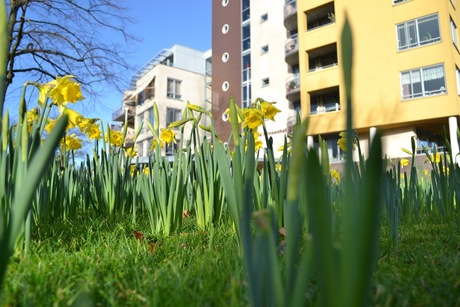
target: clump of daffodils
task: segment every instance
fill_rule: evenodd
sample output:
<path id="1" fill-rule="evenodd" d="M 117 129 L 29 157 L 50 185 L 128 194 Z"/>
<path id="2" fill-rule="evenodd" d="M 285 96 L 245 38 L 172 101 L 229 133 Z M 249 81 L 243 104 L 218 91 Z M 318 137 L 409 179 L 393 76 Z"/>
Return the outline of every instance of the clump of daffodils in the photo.
<path id="1" fill-rule="evenodd" d="M 59 119 L 64 114 L 68 116 L 68 124 L 66 128 L 67 133 L 61 141 L 61 151 L 74 151 L 82 148 L 82 142 L 81 135 L 86 135 L 89 141 L 101 138 L 101 132 L 99 124 L 97 123 L 98 119 L 92 118 L 87 118 L 78 112 L 70 108 L 69 105 L 85 99 L 82 93 L 80 85 L 71 74 L 61 77 L 56 77 L 56 79 L 44 84 L 29 82 L 24 86 L 34 85 L 39 91 L 38 104 L 39 108 L 33 108 L 25 112 L 25 115 L 28 127 L 28 131 L 31 132 L 34 126 L 39 127 L 43 124 L 42 129 L 49 134 Z M 49 114 L 51 107 L 56 107 L 59 112 L 58 118 L 50 118 L 44 115 Z M 77 133 L 75 129 L 79 130 L 82 133 Z"/>

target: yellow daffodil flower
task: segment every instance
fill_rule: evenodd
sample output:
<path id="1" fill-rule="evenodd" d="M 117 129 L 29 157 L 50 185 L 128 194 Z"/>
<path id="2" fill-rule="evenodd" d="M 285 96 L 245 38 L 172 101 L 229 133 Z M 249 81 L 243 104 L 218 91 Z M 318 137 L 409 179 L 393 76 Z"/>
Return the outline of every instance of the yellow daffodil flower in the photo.
<path id="1" fill-rule="evenodd" d="M 57 78 L 46 85 L 53 86 L 47 95 L 53 100 L 53 104 L 64 106 L 68 103 L 74 103 L 80 100 L 85 99 L 81 93 L 80 84 L 73 80 L 74 76 L 69 75 L 62 77 L 55 77 Z"/>
<path id="2" fill-rule="evenodd" d="M 68 116 L 69 125 L 73 128 L 74 128 L 80 125 L 82 122 L 84 118 L 81 114 L 71 109 L 65 108 L 62 110 L 62 114 L 67 114 Z"/>
<path id="3" fill-rule="evenodd" d="M 133 147 L 129 147 L 131 148 L 127 148 L 125 154 L 126 152 L 126 156 L 130 157 L 134 157 L 137 156 L 137 152 L 135 148 Z"/>
<path id="4" fill-rule="evenodd" d="M 254 131 L 256 131 L 259 126 L 263 124 L 263 112 L 256 108 L 249 108 L 244 110 L 243 111 L 243 116 L 244 118 L 243 127 L 247 127 L 246 126 L 250 129 Z"/>
<path id="5" fill-rule="evenodd" d="M 282 164 L 278 162 L 275 166 L 276 171 L 281 172 L 282 170 Z"/>
<path id="6" fill-rule="evenodd" d="M 151 144 L 150 151 L 154 151 L 156 147 L 158 142 L 156 138 L 154 138 Z M 163 142 L 159 142 L 160 146 L 160 148 L 163 148 L 164 147 L 163 143 L 164 144 Z"/>
<path id="7" fill-rule="evenodd" d="M 264 117 L 273 121 L 275 121 L 274 116 L 281 111 L 277 108 L 271 103 L 264 101 L 263 100 L 260 104 L 261 110 L 263 114 Z"/>
<path id="8" fill-rule="evenodd" d="M 112 129 L 110 129 L 110 131 L 106 133 L 105 138 L 106 142 L 107 142 L 111 145 L 119 147 L 123 146 L 122 145 L 122 137 L 120 132 Z"/>
<path id="9" fill-rule="evenodd" d="M 28 131 L 30 132 L 32 131 L 33 123 L 36 121 L 38 121 L 39 115 L 39 110 L 37 109 L 32 109 L 26 112 L 26 117 L 27 121 Z"/>
<path id="10" fill-rule="evenodd" d="M 101 137 L 101 132 L 98 124 L 92 124 L 89 129 L 84 132 L 88 135 L 89 140 L 96 139 L 100 139 Z"/>
<path id="11" fill-rule="evenodd" d="M 161 141 L 162 141 L 168 144 L 168 145 L 172 142 L 176 143 L 175 136 L 176 133 L 170 128 L 161 128 L 160 137 Z"/>
<path id="12" fill-rule="evenodd" d="M 47 123 L 44 128 L 47 133 L 49 134 L 52 130 L 57 122 L 57 119 L 53 119 L 49 118 L 47 119 Z"/>
<path id="13" fill-rule="evenodd" d="M 409 160 L 407 159 L 403 158 L 400 160 L 401 166 L 402 167 L 404 167 L 409 165 Z"/>
<path id="14" fill-rule="evenodd" d="M 76 150 L 81 149 L 82 145 L 82 144 L 81 140 L 79 140 L 77 135 L 73 134 L 72 134 L 64 137 L 61 141 L 61 146 L 62 146 L 64 150 L 68 151 L 69 150 Z"/>
<path id="15" fill-rule="evenodd" d="M 340 132 L 339 135 L 340 137 L 337 143 L 339 147 L 342 151 L 346 151 L 346 143 L 347 137 L 346 132 Z M 355 150 L 357 142 L 356 138 L 354 136 L 352 142 L 353 146 L 353 150 Z"/>
<path id="16" fill-rule="evenodd" d="M 333 169 L 331 169 L 330 172 L 331 178 L 335 179 L 334 180 L 335 185 L 336 184 L 340 183 L 341 178 L 340 174 L 337 170 Z"/>

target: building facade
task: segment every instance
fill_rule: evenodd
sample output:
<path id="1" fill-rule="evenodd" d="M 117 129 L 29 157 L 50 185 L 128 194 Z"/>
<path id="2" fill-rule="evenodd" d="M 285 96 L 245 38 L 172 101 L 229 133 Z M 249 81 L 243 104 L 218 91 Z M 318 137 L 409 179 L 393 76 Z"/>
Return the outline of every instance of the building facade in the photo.
<path id="1" fill-rule="evenodd" d="M 276 117 L 276 121 L 266 121 L 267 132 L 273 139 L 273 146 L 275 150 L 284 144 L 284 138 L 295 117 L 295 109 L 299 110 L 300 104 L 300 91 L 298 73 L 298 51 L 295 36 L 297 26 L 295 10 L 286 11 L 287 3 L 293 1 L 277 0 L 258 1 L 252 0 L 213 0 L 212 31 L 213 68 L 212 91 L 212 111 L 216 129 L 223 140 L 227 140 L 231 130 L 225 111 L 228 107 L 231 96 L 240 107 L 249 107 L 258 97 L 271 102 L 276 102 L 276 107 L 282 111 Z M 292 31 L 286 31 L 284 25 L 286 13 L 291 17 Z"/>
<path id="2" fill-rule="evenodd" d="M 316 141 L 318 134 L 327 140 L 331 161 L 340 160 L 342 156 L 337 144 L 338 134 L 345 129 L 345 95 L 342 77 L 340 53 L 341 47 L 340 36 L 346 15 L 351 25 L 353 38 L 353 125 L 359 134 L 362 148 L 366 153 L 369 132 L 372 127 L 382 130 L 382 142 L 384 153 L 391 157 L 400 157 L 405 155 L 401 148 L 411 149 L 411 138 L 416 137 L 418 150 L 425 146 L 431 149 L 436 145 L 442 146 L 442 130 L 445 126 L 451 135 L 450 140 L 454 153 L 458 153 L 457 132 L 457 119 L 460 113 L 460 95 L 459 77 L 460 58 L 457 26 L 460 22 L 459 3 L 454 0 L 393 0 L 377 1 L 314 0 L 310 1 L 299 1 L 297 14 L 302 116 L 310 116 L 309 139 Z"/>
<path id="3" fill-rule="evenodd" d="M 132 138 L 127 141 L 134 145 L 137 150 L 139 157 L 147 157 L 150 153 L 153 140 L 153 135 L 146 121 L 154 125 L 153 102 L 157 104 L 159 115 L 159 126 L 165 129 L 170 123 L 182 118 L 182 114 L 187 102 L 200 106 L 206 109 L 210 109 L 211 59 L 211 51 L 203 52 L 179 45 L 175 45 L 169 49 L 164 49 L 156 55 L 133 76 L 129 90 L 125 91 L 121 108 L 113 112 L 112 119 L 123 123 L 128 121 L 128 136 Z M 161 150 L 164 155 L 174 155 L 181 138 L 180 129 L 176 129 L 176 144 L 171 143 Z M 209 118 L 203 116 L 200 123 L 206 126 L 210 124 Z M 188 137 L 191 131 L 188 124 L 184 132 L 184 142 Z M 134 140 L 134 136 L 142 125 L 139 136 Z"/>

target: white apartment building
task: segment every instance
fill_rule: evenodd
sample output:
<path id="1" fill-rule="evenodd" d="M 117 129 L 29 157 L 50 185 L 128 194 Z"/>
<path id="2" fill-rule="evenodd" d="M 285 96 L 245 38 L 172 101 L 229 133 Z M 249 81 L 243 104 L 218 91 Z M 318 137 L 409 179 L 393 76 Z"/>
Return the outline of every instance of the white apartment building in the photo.
<path id="1" fill-rule="evenodd" d="M 125 93 L 121 108 L 113 112 L 112 119 L 115 121 L 128 122 L 129 132 L 128 146 L 134 145 L 140 157 L 148 157 L 151 152 L 151 147 L 153 139 L 153 135 L 148 125 L 147 120 L 154 126 L 153 103 L 157 104 L 159 115 L 159 128 L 165 128 L 172 122 L 181 119 L 187 102 L 197 105 L 209 110 L 211 106 L 210 101 L 210 75 L 211 68 L 210 64 L 211 50 L 204 52 L 179 45 L 175 45 L 169 49 L 164 49 L 156 55 L 133 76 L 129 89 Z M 186 126 L 182 137 L 180 128 L 175 130 L 177 143 L 166 146 L 161 150 L 164 155 L 173 155 L 178 147 L 183 136 L 184 145 L 190 134 L 191 123 Z M 201 124 L 210 125 L 209 118 L 202 116 Z M 133 140 L 135 134 L 142 125 L 142 129 L 137 139 Z"/>

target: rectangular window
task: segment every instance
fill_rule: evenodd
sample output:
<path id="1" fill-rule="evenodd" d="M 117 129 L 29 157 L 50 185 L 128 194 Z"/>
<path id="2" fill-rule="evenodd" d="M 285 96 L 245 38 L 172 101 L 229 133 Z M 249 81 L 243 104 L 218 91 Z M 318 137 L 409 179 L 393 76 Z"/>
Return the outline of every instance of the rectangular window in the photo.
<path id="1" fill-rule="evenodd" d="M 182 98 L 181 89 L 181 85 L 182 81 L 168 78 L 167 81 L 167 97 L 169 98 L 180 99 Z"/>
<path id="2" fill-rule="evenodd" d="M 266 22 L 268 19 L 268 14 L 266 13 L 262 15 L 261 16 L 261 23 Z"/>
<path id="3" fill-rule="evenodd" d="M 457 48 L 458 46 L 457 29 L 457 27 L 452 19 L 450 19 L 451 30 L 451 34 L 453 43 Z"/>
<path id="4" fill-rule="evenodd" d="M 262 87 L 270 86 L 269 85 L 270 83 L 269 78 L 265 78 L 263 79 L 262 80 Z"/>
<path id="5" fill-rule="evenodd" d="M 249 83 L 245 83 L 247 84 L 244 84 L 242 89 L 243 93 L 243 97 L 242 106 L 244 108 L 249 107 L 251 103 L 251 84 Z"/>
<path id="6" fill-rule="evenodd" d="M 408 21 L 397 25 L 398 50 L 404 50 L 416 47 L 441 41 L 441 37 L 439 23 L 439 18 L 437 13 L 431 15 Z"/>
<path id="7" fill-rule="evenodd" d="M 407 71 L 401 72 L 401 77 L 402 99 L 405 100 L 427 96 L 444 94 L 446 93 L 444 68 L 443 64 L 414 69 Z"/>
<path id="8" fill-rule="evenodd" d="M 243 22 L 250 19 L 250 0 L 243 0 L 242 3 L 242 22 Z"/>
<path id="9" fill-rule="evenodd" d="M 152 126 L 154 125 L 154 112 L 152 108 L 149 112 L 149 119 L 148 119 Z"/>
<path id="10" fill-rule="evenodd" d="M 242 41 L 242 51 L 250 49 L 251 45 L 250 34 L 250 26 L 248 25 L 242 27 L 243 40 Z"/>
<path id="11" fill-rule="evenodd" d="M 337 111 L 341 110 L 340 103 L 339 87 L 329 88 L 329 89 L 312 92 L 310 94 L 310 114 L 318 114 Z"/>
<path id="12" fill-rule="evenodd" d="M 409 1 L 410 0 L 393 0 L 393 4 L 397 4 Z"/>
<path id="13" fill-rule="evenodd" d="M 263 46 L 261 49 L 261 53 L 263 54 L 268 53 L 269 49 L 269 46 L 267 45 Z"/>
<path id="14" fill-rule="evenodd" d="M 242 78 L 243 82 L 248 81 L 251 79 L 251 55 L 250 53 L 246 53 L 242 58 Z"/>
<path id="15" fill-rule="evenodd" d="M 135 147 L 137 148 L 138 156 L 141 157 L 142 157 L 144 153 L 143 148 L 143 142 L 138 142 Z"/>
<path id="16" fill-rule="evenodd" d="M 165 154 L 168 156 L 174 155 L 175 151 L 176 153 L 177 144 L 173 142 L 171 142 L 168 146 L 165 142 Z"/>
<path id="17" fill-rule="evenodd" d="M 176 121 L 181 119 L 181 111 L 180 109 L 170 108 L 168 107 L 166 110 L 166 126 L 169 126 L 169 124 Z"/>
<path id="18" fill-rule="evenodd" d="M 456 72 L 457 86 L 457 90 L 459 96 L 460 94 L 460 71 L 458 67 L 456 65 Z"/>
<path id="19" fill-rule="evenodd" d="M 148 99 L 153 99 L 155 95 L 155 78 L 152 79 L 152 80 L 145 89 L 145 98 Z"/>

